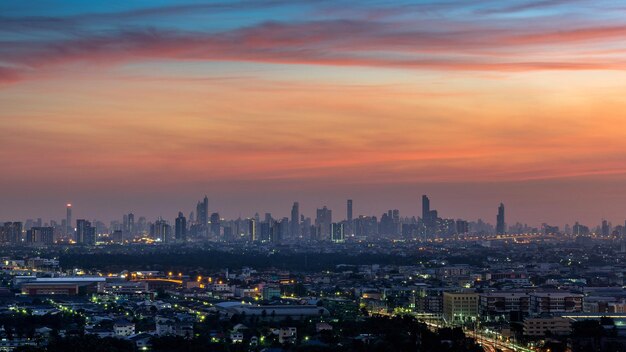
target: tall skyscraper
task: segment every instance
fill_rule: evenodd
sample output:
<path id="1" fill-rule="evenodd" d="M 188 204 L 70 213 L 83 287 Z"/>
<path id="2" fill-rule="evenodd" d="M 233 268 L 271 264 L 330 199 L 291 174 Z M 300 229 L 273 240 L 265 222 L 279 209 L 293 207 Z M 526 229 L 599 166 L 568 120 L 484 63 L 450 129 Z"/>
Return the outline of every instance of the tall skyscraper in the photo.
<path id="1" fill-rule="evenodd" d="M 72 204 L 70 203 L 69 202 L 66 206 L 66 225 L 67 227 L 65 233 L 69 236 L 73 235 L 74 232 L 72 226 Z"/>
<path id="2" fill-rule="evenodd" d="M 322 240 L 326 240 L 330 239 L 331 232 L 332 216 L 332 211 L 325 206 L 323 208 L 317 209 L 315 222 L 316 228 L 318 232 L 318 239 Z"/>
<path id="3" fill-rule="evenodd" d="M 122 230 L 123 234 L 128 234 L 129 223 L 128 214 L 124 214 L 123 216 L 122 223 Z"/>
<path id="4" fill-rule="evenodd" d="M 186 240 L 187 232 L 187 222 L 182 212 L 178 212 L 178 216 L 175 220 L 175 239 L 178 241 L 184 241 Z"/>
<path id="5" fill-rule="evenodd" d="M 609 236 L 610 232 L 610 226 L 607 220 L 602 220 L 601 227 L 601 232 L 602 236 Z"/>
<path id="6" fill-rule="evenodd" d="M 197 223 L 201 225 L 205 229 L 208 225 L 209 220 L 208 209 L 208 197 L 205 195 L 204 199 L 200 202 L 198 202 L 196 210 Z"/>
<path id="7" fill-rule="evenodd" d="M 251 218 L 248 222 L 249 228 L 249 237 L 251 242 L 257 241 L 256 225 L 257 221 L 255 218 Z"/>
<path id="8" fill-rule="evenodd" d="M 430 212 L 430 201 L 427 195 L 423 195 L 422 198 L 422 218 L 425 222 L 429 218 Z"/>
<path id="9" fill-rule="evenodd" d="M 344 224 L 342 223 L 332 223 L 331 230 L 331 241 L 335 242 L 336 243 L 340 243 L 345 241 Z"/>
<path id="10" fill-rule="evenodd" d="M 160 241 L 166 243 L 171 241 L 171 227 L 165 219 L 159 218 L 151 227 L 151 234 L 155 241 Z"/>
<path id="11" fill-rule="evenodd" d="M 128 216 L 128 235 L 133 236 L 135 235 L 135 226 L 134 215 L 133 213 L 129 213 Z"/>
<path id="12" fill-rule="evenodd" d="M 216 237 L 219 237 L 221 230 L 220 218 L 219 213 L 212 213 L 210 219 L 210 230 L 212 235 Z"/>
<path id="13" fill-rule="evenodd" d="M 291 238 L 296 238 L 300 237 L 300 220 L 299 203 L 294 201 L 291 212 L 290 230 L 290 234 Z"/>
<path id="14" fill-rule="evenodd" d="M 505 209 L 503 203 L 500 203 L 498 210 L 497 218 L 496 231 L 497 234 L 505 234 L 506 232 L 505 217 Z"/>
<path id="15" fill-rule="evenodd" d="M 347 221 L 350 222 L 353 220 L 353 201 L 352 199 L 348 199 L 347 202 Z"/>

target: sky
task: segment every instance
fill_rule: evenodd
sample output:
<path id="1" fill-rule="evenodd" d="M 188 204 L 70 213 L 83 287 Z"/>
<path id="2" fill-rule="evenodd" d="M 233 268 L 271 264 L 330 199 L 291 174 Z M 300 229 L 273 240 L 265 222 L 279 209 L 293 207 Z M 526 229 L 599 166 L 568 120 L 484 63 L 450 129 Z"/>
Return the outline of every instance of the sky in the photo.
<path id="1" fill-rule="evenodd" d="M 33 218 L 62 219 L 66 202 L 73 202 L 75 217 L 117 219 L 125 212 L 173 219 L 180 209 L 187 214 L 206 193 L 211 209 L 226 217 L 249 216 L 259 211 L 287 217 L 293 201 L 299 201 L 304 214 L 312 216 L 315 208 L 327 205 L 335 210 L 335 220 L 344 218 L 346 198 L 354 199 L 354 214 L 379 215 L 388 209 L 399 209 L 402 216 L 420 215 L 422 194 L 429 194 L 432 206 L 444 217 L 488 220 L 494 224 L 498 203 L 505 202 L 508 222 L 596 225 L 604 218 L 621 225 L 626 218 L 626 6 L 623 1 L 530 0 L 356 1 L 339 0 L 145 1 L 70 1 L 22 0 L 0 2 L 0 220 Z"/>

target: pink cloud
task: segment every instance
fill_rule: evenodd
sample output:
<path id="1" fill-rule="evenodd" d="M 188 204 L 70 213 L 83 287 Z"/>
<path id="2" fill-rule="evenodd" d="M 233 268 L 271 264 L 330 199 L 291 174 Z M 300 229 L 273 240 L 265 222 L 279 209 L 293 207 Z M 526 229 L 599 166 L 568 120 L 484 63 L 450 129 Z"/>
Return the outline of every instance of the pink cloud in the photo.
<path id="1" fill-rule="evenodd" d="M 364 21 L 319 21 L 303 23 L 266 23 L 251 27 L 218 33 L 208 33 L 148 30 L 123 31 L 108 35 L 94 35 L 61 41 L 43 42 L 23 42 L 14 44 L 11 51 L 1 53 L 2 60 L 36 69 L 82 61 L 100 65 L 156 59 L 191 61 L 239 61 L 271 63 L 340 66 L 362 66 L 438 70 L 460 70 L 505 72 L 543 70 L 620 70 L 626 68 L 624 60 L 597 58 L 589 61 L 565 50 L 558 60 L 542 54 L 541 49 L 531 47 L 538 45 L 561 46 L 574 43 L 610 41 L 626 36 L 626 26 L 594 27 L 553 31 L 542 29 L 535 32 L 510 30 L 503 32 L 497 28 L 461 27 L 446 31 L 412 29 L 408 26 Z M 1 73 L 4 80 L 16 81 L 20 76 L 6 69 Z"/>

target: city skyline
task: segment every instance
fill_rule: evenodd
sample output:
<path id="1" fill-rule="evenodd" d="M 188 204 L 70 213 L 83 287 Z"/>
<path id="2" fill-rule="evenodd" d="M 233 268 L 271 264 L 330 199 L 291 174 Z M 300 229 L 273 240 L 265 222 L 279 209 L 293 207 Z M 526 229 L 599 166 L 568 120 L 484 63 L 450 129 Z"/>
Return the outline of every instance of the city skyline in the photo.
<path id="1" fill-rule="evenodd" d="M 507 218 L 536 225 L 543 223 L 594 223 L 601 219 L 622 221 L 626 202 L 626 144 L 624 84 L 626 19 L 613 1 L 449 1 L 388 2 L 314 1 L 190 2 L 167 1 L 110 3 L 70 1 L 57 4 L 35 1 L 1 3 L 0 40 L 7 44 L 0 47 L 0 160 L 5 167 L 0 175 L 0 219 L 33 217 L 63 218 L 60 205 L 70 201 L 77 207 L 74 216 L 113 218 L 131 209 L 141 209 L 147 216 L 174 216 L 199 194 L 209 194 L 218 211 L 229 217 L 266 211 L 288 215 L 293 201 L 301 202 L 301 212 L 312 214 L 318 205 L 340 210 L 348 198 L 355 200 L 355 214 L 379 214 L 392 207 L 404 214 L 419 215 L 419 195 L 431 194 L 442 213 L 468 219 L 493 219 L 494 204 L 507 204 Z"/>
<path id="2" fill-rule="evenodd" d="M 494 234 L 503 234 L 508 233 L 509 229 L 521 225 L 541 231 L 546 225 L 549 229 L 556 226 L 557 232 L 568 233 L 574 233 L 577 225 L 586 225 L 592 231 L 604 232 L 603 227 L 608 224 L 612 226 L 626 227 L 626 220 L 601 218 L 586 222 L 579 219 L 567 223 L 545 222 L 534 224 L 518 219 L 510 219 L 505 213 L 505 205 L 501 201 L 494 210 L 493 217 L 468 218 L 440 212 L 438 207 L 432 207 L 430 196 L 423 194 L 421 198 L 420 208 L 417 214 L 411 213 L 404 213 L 392 205 L 377 213 L 354 213 L 354 199 L 346 199 L 343 207 L 334 208 L 325 204 L 311 206 L 310 212 L 300 210 L 300 201 L 293 201 L 291 211 L 285 212 L 283 208 L 276 211 L 254 211 L 248 214 L 228 215 L 220 211 L 219 206 L 211 209 L 208 196 L 198 201 L 196 207 L 180 208 L 175 214 L 159 215 L 151 215 L 143 213 L 140 209 L 135 209 L 107 218 L 82 213 L 74 219 L 82 221 L 89 219 L 96 221 L 104 221 L 126 227 L 130 215 L 134 224 L 135 215 L 142 218 L 149 222 L 156 221 L 162 221 L 178 227 L 178 221 L 190 221 L 197 224 L 211 224 L 215 216 L 219 216 L 219 220 L 233 221 L 238 220 L 252 219 L 256 216 L 270 216 L 276 221 L 288 220 L 288 231 L 293 234 L 299 231 L 299 223 L 306 218 L 312 221 L 320 217 L 320 212 L 335 211 L 336 217 L 325 225 L 330 227 L 331 223 L 351 223 L 353 219 L 374 217 L 381 221 L 381 227 L 384 215 L 392 211 L 397 212 L 402 219 L 410 219 L 421 220 L 428 226 L 434 226 L 436 219 L 445 219 L 484 223 L 493 227 Z M 65 219 L 51 217 L 31 216 L 10 219 L 0 219 L 0 222 L 9 221 L 42 221 L 39 227 L 52 221 L 59 226 L 64 220 L 66 224 L 74 224 L 73 217 L 74 205 L 67 202 Z M 70 226 L 67 231 L 74 231 L 74 227 Z M 185 231 L 182 235 L 187 236 Z M 182 226 L 186 229 L 187 225 Z"/>

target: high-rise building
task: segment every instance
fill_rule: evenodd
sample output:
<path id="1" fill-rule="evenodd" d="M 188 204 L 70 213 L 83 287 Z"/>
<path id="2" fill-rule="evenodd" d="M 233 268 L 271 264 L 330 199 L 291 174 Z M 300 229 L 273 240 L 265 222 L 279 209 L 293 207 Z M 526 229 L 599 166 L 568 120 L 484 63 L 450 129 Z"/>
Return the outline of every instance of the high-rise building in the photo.
<path id="1" fill-rule="evenodd" d="M 275 243 L 280 243 L 284 239 L 285 235 L 288 231 L 289 227 L 289 220 L 286 216 L 280 220 L 273 222 L 269 230 L 269 234 L 268 238 L 270 242 Z"/>
<path id="2" fill-rule="evenodd" d="M 323 208 L 317 209 L 315 223 L 318 234 L 318 239 L 325 240 L 330 239 L 331 232 L 332 216 L 332 211 L 325 206 Z"/>
<path id="3" fill-rule="evenodd" d="M 73 204 L 69 203 L 66 206 L 66 225 L 67 227 L 65 232 L 66 234 L 67 235 L 71 237 L 73 235 L 74 231 L 72 227 L 72 205 Z"/>
<path id="4" fill-rule="evenodd" d="M 347 221 L 350 222 L 353 220 L 353 201 L 352 199 L 348 199 L 347 202 Z"/>
<path id="5" fill-rule="evenodd" d="M 248 221 L 250 241 L 254 242 L 258 240 L 257 238 L 256 227 L 257 220 L 254 218 L 252 218 L 248 220 Z"/>
<path id="6" fill-rule="evenodd" d="M 300 220 L 299 203 L 294 201 L 291 212 L 290 230 L 290 234 L 291 238 L 299 238 L 301 234 L 300 231 Z"/>
<path id="7" fill-rule="evenodd" d="M 469 226 L 468 222 L 464 220 L 458 219 L 455 224 L 457 234 L 465 234 L 469 232 Z"/>
<path id="8" fill-rule="evenodd" d="M 22 236 L 23 226 L 22 222 L 5 222 L 0 229 L 0 242 L 16 244 L 22 242 Z"/>
<path id="9" fill-rule="evenodd" d="M 122 230 L 121 228 L 124 237 L 130 237 L 134 235 L 134 216 L 133 212 L 128 214 L 124 214 L 123 217 L 122 226 Z"/>
<path id="10" fill-rule="evenodd" d="M 212 235 L 216 237 L 219 237 L 221 230 L 220 218 L 219 213 L 212 213 L 210 219 L 210 230 Z"/>
<path id="11" fill-rule="evenodd" d="M 331 239 L 333 242 L 340 243 L 345 241 L 344 224 L 345 223 L 332 223 L 331 235 Z"/>
<path id="12" fill-rule="evenodd" d="M 95 227 L 92 226 L 90 221 L 83 219 L 77 219 L 76 226 L 76 242 L 80 244 L 95 245 L 96 239 L 96 234 Z"/>
<path id="13" fill-rule="evenodd" d="M 589 232 L 590 232 L 588 227 L 580 224 L 577 222 L 576 222 L 572 230 L 572 234 L 578 236 L 584 236 L 589 234 Z"/>
<path id="14" fill-rule="evenodd" d="M 170 242 L 171 238 L 171 226 L 163 219 L 160 218 L 154 223 L 153 228 L 152 235 L 156 241 L 166 242 Z"/>
<path id="15" fill-rule="evenodd" d="M 430 201 L 427 195 L 423 195 L 422 198 L 422 220 L 426 222 L 429 217 L 430 213 Z"/>
<path id="16" fill-rule="evenodd" d="M 133 213 L 129 213 L 128 216 L 128 235 L 132 237 L 134 236 L 136 231 L 135 226 L 134 215 Z"/>
<path id="17" fill-rule="evenodd" d="M 505 214 L 505 209 L 503 203 L 500 203 L 498 210 L 497 218 L 496 231 L 497 234 L 504 234 L 506 233 Z"/>
<path id="18" fill-rule="evenodd" d="M 601 232 L 602 236 L 609 236 L 610 232 L 610 225 L 607 220 L 602 220 L 601 228 Z"/>
<path id="19" fill-rule="evenodd" d="M 205 194 L 205 196 L 201 202 L 198 202 L 196 210 L 197 223 L 200 224 L 205 229 L 208 225 L 209 218 L 208 211 L 208 198 Z"/>
<path id="20" fill-rule="evenodd" d="M 32 227 L 27 233 L 26 242 L 32 244 L 46 244 L 46 245 L 54 243 L 54 227 Z"/>
<path id="21" fill-rule="evenodd" d="M 175 220 L 175 239 L 178 241 L 184 241 L 186 240 L 187 232 L 187 222 L 182 212 L 178 212 L 178 216 Z"/>
<path id="22" fill-rule="evenodd" d="M 439 227 L 440 227 L 438 223 L 440 222 L 439 216 L 437 210 L 431 210 L 430 205 L 430 200 L 427 195 L 422 195 L 422 220 L 426 233 L 434 234 L 438 234 L 440 231 Z"/>

